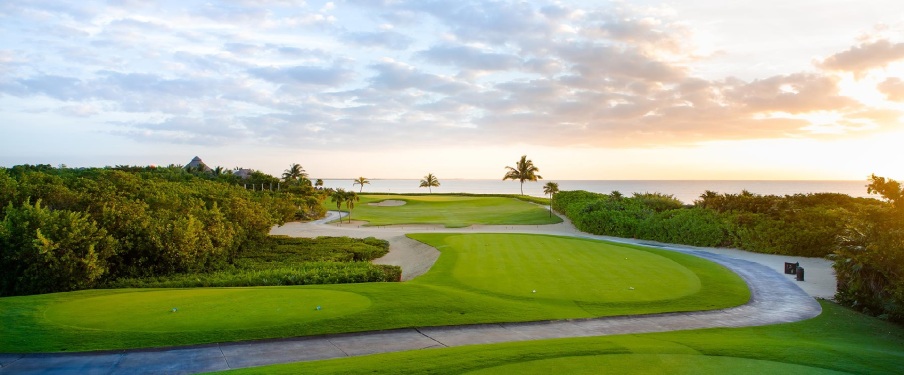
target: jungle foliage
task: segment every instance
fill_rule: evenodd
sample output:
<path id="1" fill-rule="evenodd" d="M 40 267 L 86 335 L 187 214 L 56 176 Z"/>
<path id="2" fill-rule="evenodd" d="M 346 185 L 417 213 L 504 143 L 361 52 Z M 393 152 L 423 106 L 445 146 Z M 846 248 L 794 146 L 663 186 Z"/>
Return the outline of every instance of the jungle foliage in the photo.
<path id="1" fill-rule="evenodd" d="M 840 239 L 839 249 L 834 256 L 834 267 L 838 284 L 837 300 L 860 311 L 898 322 L 904 322 L 904 189 L 899 182 L 871 175 L 867 191 L 878 193 L 886 200 L 885 204 L 863 207 L 848 219 Z"/>
<path id="2" fill-rule="evenodd" d="M 298 218 L 322 216 L 321 193 L 302 184 L 289 184 L 279 191 L 253 191 L 237 183 L 232 175 L 186 170 L 178 166 L 165 167 L 54 168 L 48 165 L 22 165 L 9 168 L 0 168 L 0 279 L 0 296 L 55 292 L 91 288 L 118 278 L 135 278 L 216 271 L 228 268 L 245 252 L 265 240 L 271 227 Z"/>

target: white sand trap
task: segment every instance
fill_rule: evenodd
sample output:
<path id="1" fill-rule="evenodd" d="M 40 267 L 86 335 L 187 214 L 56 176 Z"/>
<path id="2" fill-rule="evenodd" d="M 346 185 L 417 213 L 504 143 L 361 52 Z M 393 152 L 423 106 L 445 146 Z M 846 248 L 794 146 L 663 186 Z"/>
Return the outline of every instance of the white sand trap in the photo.
<path id="1" fill-rule="evenodd" d="M 368 203 L 369 206 L 376 206 L 385 207 L 400 206 L 404 205 L 408 202 L 400 200 L 399 200 L 384 200 L 384 201 Z"/>

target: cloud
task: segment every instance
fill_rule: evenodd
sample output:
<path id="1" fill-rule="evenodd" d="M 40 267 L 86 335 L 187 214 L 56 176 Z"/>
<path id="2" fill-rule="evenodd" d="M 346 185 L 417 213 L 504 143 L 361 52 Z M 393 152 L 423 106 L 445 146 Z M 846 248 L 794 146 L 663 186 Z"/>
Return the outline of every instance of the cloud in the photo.
<path id="1" fill-rule="evenodd" d="M 116 122 L 110 123 L 117 127 L 110 131 L 110 133 L 145 142 L 149 141 L 167 143 L 216 146 L 240 141 L 249 134 L 242 125 L 229 118 L 219 118 L 213 117 L 201 118 L 182 116 L 174 116 L 158 122 Z"/>
<path id="2" fill-rule="evenodd" d="M 838 80 L 832 77 L 814 74 L 797 73 L 792 75 L 776 76 L 739 85 L 731 85 L 725 88 L 726 98 L 732 101 L 735 106 L 740 106 L 755 112 L 763 112 L 778 111 L 790 113 L 802 113 L 823 110 L 841 110 L 859 105 L 855 100 L 839 95 Z"/>
<path id="3" fill-rule="evenodd" d="M 896 77 L 892 77 L 885 80 L 878 85 L 878 89 L 891 101 L 904 102 L 904 80 Z"/>
<path id="4" fill-rule="evenodd" d="M 249 69 L 248 73 L 253 76 L 278 84 L 296 84 L 322 86 L 330 86 L 339 85 L 347 82 L 353 77 L 353 72 L 342 67 L 333 66 L 329 67 L 313 66 L 301 66 L 281 67 L 261 67 Z"/>
<path id="5" fill-rule="evenodd" d="M 89 104 L 80 104 L 76 105 L 71 105 L 58 108 L 56 112 L 67 116 L 82 117 L 90 117 L 96 115 L 100 113 L 100 109 L 93 105 Z"/>
<path id="6" fill-rule="evenodd" d="M 455 66 L 464 69 L 468 69 L 488 71 L 504 70 L 508 70 L 516 68 L 521 65 L 521 60 L 516 56 L 502 53 L 490 52 L 467 46 L 459 45 L 436 45 L 427 50 L 419 52 L 418 55 L 430 62 L 438 64 Z"/>
<path id="7" fill-rule="evenodd" d="M 369 79 L 372 88 L 379 90 L 395 90 L 416 89 L 431 92 L 447 94 L 453 94 L 460 93 L 468 89 L 468 85 L 458 82 L 451 78 L 423 72 L 411 66 L 393 61 L 386 61 L 369 66 L 378 73 Z"/>
<path id="8" fill-rule="evenodd" d="M 81 80 L 77 78 L 54 75 L 41 75 L 39 76 L 16 80 L 18 85 L 10 87 L 8 93 L 21 96 L 28 95 L 45 95 L 55 99 L 66 101 L 79 99 L 85 96 L 85 92 L 88 88 Z"/>
<path id="9" fill-rule="evenodd" d="M 883 67 L 892 62 L 904 59 L 904 43 L 893 43 L 888 40 L 884 39 L 869 43 L 865 43 L 852 47 L 845 51 L 834 54 L 825 59 L 821 64 L 823 68 L 834 70 L 847 71 L 857 73 L 862 73 L 871 69 Z"/>
<path id="10" fill-rule="evenodd" d="M 414 39 L 403 34 L 389 30 L 374 32 L 351 32 L 342 34 L 341 40 L 355 45 L 372 48 L 376 47 L 397 50 L 403 50 L 407 48 L 413 43 Z"/>

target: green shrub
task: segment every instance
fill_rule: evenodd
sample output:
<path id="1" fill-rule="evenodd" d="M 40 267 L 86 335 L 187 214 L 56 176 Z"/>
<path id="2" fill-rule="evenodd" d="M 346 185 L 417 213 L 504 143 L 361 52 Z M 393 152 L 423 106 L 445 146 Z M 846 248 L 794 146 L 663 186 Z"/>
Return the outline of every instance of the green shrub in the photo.
<path id="1" fill-rule="evenodd" d="M 276 286 L 380 282 L 395 282 L 401 279 L 401 268 L 397 266 L 377 265 L 366 262 L 306 262 L 290 267 L 278 267 L 266 269 L 252 270 L 217 271 L 218 272 L 173 275 L 162 277 L 132 278 L 122 278 L 104 285 L 109 288 L 170 288 Z"/>

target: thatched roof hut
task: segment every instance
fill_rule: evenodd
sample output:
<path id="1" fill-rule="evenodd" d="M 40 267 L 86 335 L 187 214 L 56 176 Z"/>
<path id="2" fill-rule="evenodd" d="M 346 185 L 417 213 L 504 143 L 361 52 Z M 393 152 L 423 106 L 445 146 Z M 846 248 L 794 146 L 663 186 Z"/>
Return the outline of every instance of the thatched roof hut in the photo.
<path id="1" fill-rule="evenodd" d="M 208 172 L 212 170 L 196 155 L 184 168 L 187 170 L 192 170 Z"/>

